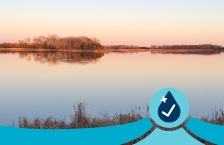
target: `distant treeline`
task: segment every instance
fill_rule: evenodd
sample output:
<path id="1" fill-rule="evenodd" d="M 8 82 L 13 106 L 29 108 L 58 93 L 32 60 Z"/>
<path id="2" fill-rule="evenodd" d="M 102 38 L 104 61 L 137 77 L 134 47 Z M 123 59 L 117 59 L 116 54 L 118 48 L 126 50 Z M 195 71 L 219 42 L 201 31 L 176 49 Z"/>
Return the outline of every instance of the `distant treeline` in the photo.
<path id="1" fill-rule="evenodd" d="M 151 49 L 221 49 L 219 50 L 223 49 L 222 47 L 218 45 L 207 44 L 204 44 L 200 45 L 167 45 L 157 46 L 153 45 L 152 44 Z"/>
<path id="2" fill-rule="evenodd" d="M 3 48 L 38 48 L 49 49 L 68 50 L 100 50 L 105 48 L 98 42 L 100 41 L 95 38 L 89 38 L 84 36 L 74 37 L 73 36 L 62 38 L 56 35 L 52 35 L 50 34 L 46 36 L 43 36 L 43 35 L 36 37 L 35 36 L 31 42 L 31 40 L 30 38 L 26 38 L 23 40 L 19 40 L 19 42 L 17 43 L 4 43 L 0 44 L 0 47 Z"/>
<path id="3" fill-rule="evenodd" d="M 181 50 L 179 49 L 186 50 L 214 50 L 223 51 L 224 49 L 224 47 L 222 47 L 219 45 L 205 44 L 201 44 L 203 45 L 163 45 L 161 46 L 151 45 L 151 47 L 142 47 L 130 45 L 116 45 L 104 46 L 105 49 L 118 49 L 116 50 L 123 49 L 141 49 L 158 50 L 162 49 L 165 50 Z"/>
<path id="4" fill-rule="evenodd" d="M 142 47 L 130 45 L 110 45 L 108 46 L 104 46 L 105 49 L 150 49 L 150 47 Z"/>
<path id="5" fill-rule="evenodd" d="M 163 45 L 161 46 L 151 45 L 151 47 L 142 47 L 130 45 L 113 45 L 103 46 L 100 44 L 98 39 L 94 38 L 89 38 L 85 36 L 73 37 L 75 36 L 66 37 L 62 38 L 57 35 L 53 34 L 54 35 L 48 34 L 47 36 L 43 36 L 43 35 L 36 37 L 34 37 L 31 41 L 31 38 L 26 38 L 23 40 L 19 40 L 19 42 L 17 43 L 2 43 L 0 44 L 0 48 L 40 48 L 47 49 L 68 50 L 101 50 L 108 49 L 106 50 L 113 49 L 117 49 L 115 50 L 124 49 L 167 49 L 165 50 L 174 49 L 189 49 L 218 50 L 224 50 L 224 48 L 218 45 L 207 44 L 197 45 Z"/>

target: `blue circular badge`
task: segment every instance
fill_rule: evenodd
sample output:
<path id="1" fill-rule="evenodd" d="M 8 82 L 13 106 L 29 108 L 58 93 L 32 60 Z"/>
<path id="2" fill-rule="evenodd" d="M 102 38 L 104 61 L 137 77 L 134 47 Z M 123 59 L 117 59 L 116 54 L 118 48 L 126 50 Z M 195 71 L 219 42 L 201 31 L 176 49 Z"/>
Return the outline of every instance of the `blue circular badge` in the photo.
<path id="1" fill-rule="evenodd" d="M 157 124 L 162 127 L 168 128 L 172 128 L 178 126 L 184 122 L 187 118 L 189 114 L 189 104 L 187 99 L 185 95 L 180 91 L 176 89 L 172 88 L 166 88 L 161 90 L 160 90 L 154 94 L 151 100 L 150 101 L 149 108 L 149 112 L 151 117 L 155 122 Z"/>

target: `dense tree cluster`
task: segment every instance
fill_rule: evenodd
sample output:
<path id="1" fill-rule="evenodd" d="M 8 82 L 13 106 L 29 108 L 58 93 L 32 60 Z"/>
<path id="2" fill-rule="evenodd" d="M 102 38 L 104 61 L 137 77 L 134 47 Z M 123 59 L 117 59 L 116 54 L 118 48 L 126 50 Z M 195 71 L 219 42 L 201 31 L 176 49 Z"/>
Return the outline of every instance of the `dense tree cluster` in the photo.
<path id="1" fill-rule="evenodd" d="M 89 38 L 84 36 L 74 37 L 73 36 L 62 38 L 56 35 L 50 35 L 50 34 L 47 36 L 43 36 L 43 35 L 36 37 L 34 37 L 32 43 L 30 38 L 26 38 L 23 40 L 19 40 L 19 42 L 17 43 L 4 43 L 0 44 L 0 47 L 5 48 L 40 48 L 49 49 L 68 50 L 99 50 L 103 49 L 103 47 L 96 38 Z"/>

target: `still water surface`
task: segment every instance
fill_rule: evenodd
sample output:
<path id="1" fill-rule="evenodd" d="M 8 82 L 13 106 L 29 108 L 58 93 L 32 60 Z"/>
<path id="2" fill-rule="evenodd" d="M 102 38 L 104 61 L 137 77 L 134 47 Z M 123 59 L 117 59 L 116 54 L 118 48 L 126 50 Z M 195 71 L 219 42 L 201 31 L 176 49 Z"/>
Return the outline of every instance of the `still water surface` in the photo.
<path id="1" fill-rule="evenodd" d="M 153 94 L 160 89 L 167 87 L 173 87 L 179 89 L 188 97 L 190 105 L 191 113 L 193 117 L 207 116 L 215 106 L 219 108 L 224 105 L 224 53 L 211 55 L 184 54 L 151 54 L 150 52 L 128 53 L 109 53 L 105 54 L 101 53 L 86 52 L 66 53 L 24 53 L 0 53 L 0 125 L 11 125 L 13 121 L 17 122 L 19 116 L 25 116 L 31 119 L 38 117 L 47 117 L 52 116 L 69 121 L 70 116 L 74 110 L 74 105 L 84 101 L 88 104 L 87 109 L 88 113 L 95 117 L 100 113 L 108 113 L 112 115 L 116 113 L 126 113 L 130 110 L 140 106 L 141 115 L 145 115 L 149 101 Z"/>

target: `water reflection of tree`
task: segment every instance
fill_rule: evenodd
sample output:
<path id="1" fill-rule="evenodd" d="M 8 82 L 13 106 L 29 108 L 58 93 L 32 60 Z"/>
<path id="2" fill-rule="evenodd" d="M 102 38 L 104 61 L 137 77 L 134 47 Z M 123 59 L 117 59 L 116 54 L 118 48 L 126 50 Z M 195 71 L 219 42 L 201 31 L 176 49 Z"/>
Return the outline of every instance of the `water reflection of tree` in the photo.
<path id="1" fill-rule="evenodd" d="M 33 60 L 37 62 L 44 63 L 48 63 L 52 65 L 56 65 L 62 62 L 67 63 L 73 64 L 77 63 L 80 64 L 95 63 L 105 54 L 101 52 L 53 52 L 49 53 L 44 52 L 40 53 L 24 52 L 19 52 L 19 57 L 24 59 L 29 60 L 27 61 Z"/>

